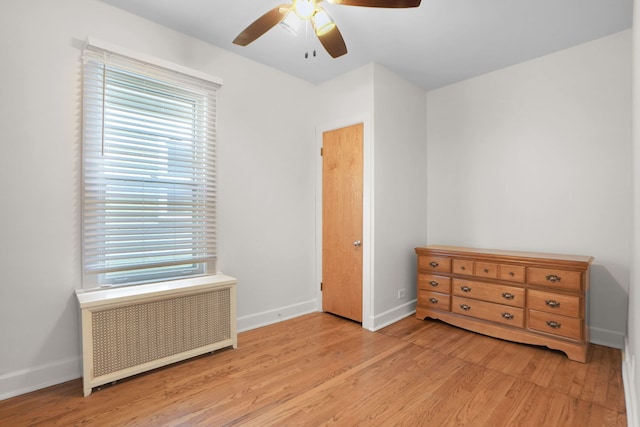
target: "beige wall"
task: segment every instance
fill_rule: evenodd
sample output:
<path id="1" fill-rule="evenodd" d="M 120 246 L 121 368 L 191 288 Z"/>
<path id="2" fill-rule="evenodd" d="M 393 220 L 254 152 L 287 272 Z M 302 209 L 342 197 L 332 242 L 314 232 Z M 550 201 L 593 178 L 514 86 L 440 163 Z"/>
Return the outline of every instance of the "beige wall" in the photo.
<path id="1" fill-rule="evenodd" d="M 590 323 L 592 341 L 622 348 L 626 331 L 627 296 L 629 288 L 629 265 L 631 206 L 631 31 L 627 30 L 604 38 L 446 87 L 428 93 L 427 117 L 428 151 L 428 242 L 479 247 L 590 255 L 595 257 L 591 278 Z"/>
<path id="2" fill-rule="evenodd" d="M 377 326 L 382 326 L 394 321 L 415 309 L 416 289 L 416 258 L 414 247 L 425 245 L 427 238 L 427 200 L 425 196 L 427 181 L 427 170 L 425 166 L 427 158 L 426 131 L 426 102 L 425 91 L 404 80 L 380 65 L 374 67 L 374 183 L 374 221 L 375 249 L 374 268 L 375 290 L 373 303 Z M 405 297 L 398 298 L 399 290 L 405 290 Z"/>
<path id="3" fill-rule="evenodd" d="M 637 370 L 636 363 L 640 349 L 640 316 L 638 312 L 640 308 L 640 225 L 638 218 L 640 214 L 640 64 L 640 31 L 638 27 L 640 23 L 640 0 L 634 0 L 634 20 L 632 53 L 633 61 L 633 75 L 632 79 L 633 93 L 632 123 L 633 127 L 632 153 L 631 160 L 633 166 L 632 191 L 632 225 L 631 277 L 629 289 L 628 320 L 628 326 L 627 341 L 625 346 L 623 367 L 628 425 L 633 426 L 639 426 L 638 414 L 640 391 L 640 371 Z"/>

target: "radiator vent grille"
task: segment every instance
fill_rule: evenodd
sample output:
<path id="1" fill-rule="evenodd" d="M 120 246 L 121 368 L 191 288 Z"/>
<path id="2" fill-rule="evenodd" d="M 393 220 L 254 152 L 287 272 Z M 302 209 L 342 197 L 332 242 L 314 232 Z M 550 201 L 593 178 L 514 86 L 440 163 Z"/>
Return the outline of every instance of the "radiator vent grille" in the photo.
<path id="1" fill-rule="evenodd" d="M 229 339 L 231 338 L 230 288 L 203 293 L 97 311 L 92 313 L 93 351 L 94 377 L 104 375 Z"/>

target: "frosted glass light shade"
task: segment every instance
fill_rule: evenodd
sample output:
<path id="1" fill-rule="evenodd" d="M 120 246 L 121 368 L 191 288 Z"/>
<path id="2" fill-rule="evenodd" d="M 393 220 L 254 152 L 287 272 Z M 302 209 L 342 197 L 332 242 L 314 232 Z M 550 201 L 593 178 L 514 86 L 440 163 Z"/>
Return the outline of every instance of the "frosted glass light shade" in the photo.
<path id="1" fill-rule="evenodd" d="M 302 21 L 295 12 L 291 11 L 286 16 L 284 20 L 280 22 L 280 26 L 286 30 L 293 35 L 296 35 L 300 25 Z"/>
<path id="2" fill-rule="evenodd" d="M 320 10 L 315 14 L 313 18 L 315 30 L 317 35 L 321 36 L 327 33 L 333 29 L 336 25 L 332 18 L 328 15 L 326 11 Z"/>

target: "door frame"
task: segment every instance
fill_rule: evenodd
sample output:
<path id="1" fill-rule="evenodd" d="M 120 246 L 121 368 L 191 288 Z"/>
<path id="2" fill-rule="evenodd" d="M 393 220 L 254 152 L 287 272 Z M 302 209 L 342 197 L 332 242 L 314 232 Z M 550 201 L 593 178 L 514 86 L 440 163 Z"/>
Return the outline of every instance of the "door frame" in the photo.
<path id="1" fill-rule="evenodd" d="M 317 310 L 322 312 L 322 293 L 320 289 L 320 284 L 322 280 L 322 184 L 322 158 L 319 153 L 322 146 L 324 132 L 363 123 L 363 208 L 362 253 L 363 257 L 362 286 L 362 327 L 372 331 L 374 327 L 373 316 L 373 285 L 374 281 L 373 272 L 374 239 L 373 230 L 373 147 L 371 123 L 369 114 L 361 114 L 316 126 L 316 172 L 316 269 L 315 277 Z"/>

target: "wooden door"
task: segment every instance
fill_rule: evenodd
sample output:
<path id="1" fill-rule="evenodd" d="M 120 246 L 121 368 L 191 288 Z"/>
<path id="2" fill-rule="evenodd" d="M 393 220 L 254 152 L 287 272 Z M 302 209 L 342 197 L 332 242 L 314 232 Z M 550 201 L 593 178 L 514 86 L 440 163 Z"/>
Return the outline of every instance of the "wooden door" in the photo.
<path id="1" fill-rule="evenodd" d="M 322 254 L 323 310 L 362 323 L 362 245 L 363 221 L 363 124 L 357 124 L 349 127 L 323 132 L 322 203 Z"/>

